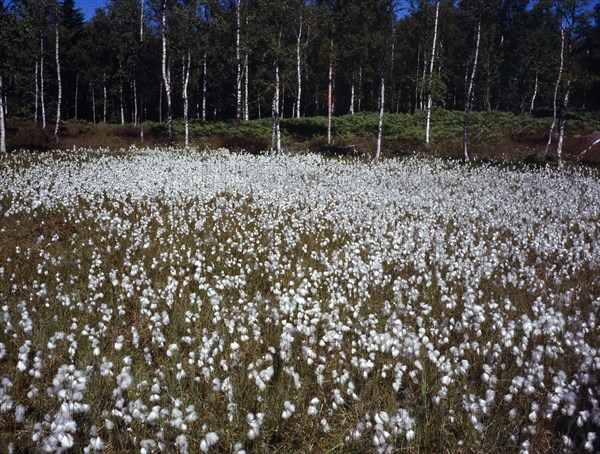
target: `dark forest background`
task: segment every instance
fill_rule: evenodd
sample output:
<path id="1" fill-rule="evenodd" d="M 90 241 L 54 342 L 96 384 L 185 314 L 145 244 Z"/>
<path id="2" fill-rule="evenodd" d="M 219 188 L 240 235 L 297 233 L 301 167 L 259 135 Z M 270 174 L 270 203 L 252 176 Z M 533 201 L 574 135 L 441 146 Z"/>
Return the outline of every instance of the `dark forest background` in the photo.
<path id="1" fill-rule="evenodd" d="M 145 0 L 111 0 L 87 22 L 72 0 L 3 0 L 1 9 L 0 68 L 4 83 L 3 90 L 7 119 L 42 122 L 41 82 L 43 77 L 44 109 L 48 124 L 54 123 L 58 93 L 55 47 L 58 26 L 62 92 L 61 120 L 137 124 L 142 120 L 158 122 L 166 120 L 167 106 L 161 67 L 162 10 L 166 8 L 167 63 L 172 85 L 172 111 L 175 118 L 183 117 L 183 83 L 189 61 L 189 118 L 203 121 L 271 117 L 274 85 L 274 60 L 279 62 L 281 81 L 281 117 L 327 115 L 329 68 L 333 68 L 333 115 L 378 110 L 381 62 L 384 55 L 386 85 L 385 112 L 416 113 L 426 108 L 427 96 L 432 95 L 434 109 L 456 110 L 464 108 L 468 75 L 473 62 L 477 25 L 481 24 L 479 63 L 473 89 L 473 111 L 501 111 L 551 117 L 561 54 L 561 31 L 565 34 L 563 74 L 558 90 L 559 105 L 568 83 L 570 92 L 569 110 L 600 110 L 600 4 L 573 0 L 469 0 L 440 2 L 438 32 L 433 73 L 429 69 L 433 38 L 436 1 L 423 0 L 394 4 L 395 13 L 388 40 L 382 30 L 386 23 L 384 2 L 376 0 L 223 0 Z M 298 50 L 300 57 L 302 91 L 298 110 Z M 238 78 L 242 78 L 241 113 L 238 113 Z M 239 24 L 239 47 L 235 41 Z"/>

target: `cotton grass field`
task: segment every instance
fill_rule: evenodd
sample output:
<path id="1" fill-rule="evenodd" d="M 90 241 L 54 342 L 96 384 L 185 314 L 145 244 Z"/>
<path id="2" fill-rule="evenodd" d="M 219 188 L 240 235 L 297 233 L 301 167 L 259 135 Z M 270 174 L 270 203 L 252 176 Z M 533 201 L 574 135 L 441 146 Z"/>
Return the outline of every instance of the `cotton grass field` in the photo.
<path id="1" fill-rule="evenodd" d="M 370 163 L 315 156 L 254 156 L 217 151 L 130 149 L 117 152 L 77 150 L 42 154 L 17 154 L 0 160 L 0 451 L 175 452 L 515 452 L 600 451 L 600 401 L 600 182 L 597 171 L 509 168 L 409 158 Z"/>

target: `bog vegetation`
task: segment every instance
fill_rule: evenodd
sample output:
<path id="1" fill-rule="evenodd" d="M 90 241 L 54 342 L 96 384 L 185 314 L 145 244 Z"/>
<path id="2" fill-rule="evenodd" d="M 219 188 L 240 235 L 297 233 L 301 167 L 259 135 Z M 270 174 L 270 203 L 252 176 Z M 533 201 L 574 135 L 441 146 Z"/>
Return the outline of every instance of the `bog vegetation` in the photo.
<path id="1" fill-rule="evenodd" d="M 410 158 L 372 163 L 315 156 L 235 156 L 224 150 L 202 152 L 132 149 L 118 152 L 80 150 L 39 155 L 22 153 L 4 158 L 0 168 L 0 451 L 41 450 L 227 452 L 301 451 L 326 452 L 554 451 L 558 449 L 597 452 L 600 448 L 600 339 L 597 332 L 600 307 L 600 186 L 597 171 L 495 167 Z"/>

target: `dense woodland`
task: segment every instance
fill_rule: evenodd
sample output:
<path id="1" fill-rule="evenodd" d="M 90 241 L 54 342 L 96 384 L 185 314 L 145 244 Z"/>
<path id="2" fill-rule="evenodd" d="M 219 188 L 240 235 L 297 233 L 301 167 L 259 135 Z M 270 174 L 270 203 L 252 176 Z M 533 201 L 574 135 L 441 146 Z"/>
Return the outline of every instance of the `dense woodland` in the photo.
<path id="1" fill-rule="evenodd" d="M 412 112 L 439 108 L 465 111 L 465 126 L 469 110 L 498 110 L 554 116 L 557 132 L 567 109 L 599 110 L 600 106 L 600 5 L 590 1 L 572 0 L 419 0 L 405 2 L 380 0 L 111 0 L 87 22 L 72 0 L 3 0 L 0 4 L 0 86 L 4 117 L 28 120 L 58 131 L 59 120 L 141 124 L 145 121 L 171 122 L 173 117 L 206 121 L 229 119 L 238 122 L 253 118 L 333 115 L 379 110 L 381 98 L 385 112 Z"/>

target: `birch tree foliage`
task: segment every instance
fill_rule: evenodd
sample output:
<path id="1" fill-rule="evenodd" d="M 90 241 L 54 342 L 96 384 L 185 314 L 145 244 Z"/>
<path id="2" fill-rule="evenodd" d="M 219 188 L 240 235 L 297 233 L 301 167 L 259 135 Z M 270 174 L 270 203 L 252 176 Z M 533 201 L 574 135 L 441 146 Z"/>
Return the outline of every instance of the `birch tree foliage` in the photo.
<path id="1" fill-rule="evenodd" d="M 272 24 L 271 32 L 261 34 L 263 46 L 263 60 L 272 62 L 273 85 L 272 86 L 271 112 L 273 121 L 273 129 L 271 151 L 281 152 L 281 140 L 279 124 L 282 112 L 282 92 L 281 88 L 282 82 L 282 74 L 293 68 L 293 46 L 295 35 L 290 19 L 291 4 L 285 4 L 281 2 L 272 2 L 268 0 L 258 0 L 257 5 L 258 10 L 255 18 L 267 21 Z"/>
<path id="2" fill-rule="evenodd" d="M 189 84 L 192 65 L 192 56 L 193 42 L 200 32 L 201 26 L 201 22 L 198 15 L 198 0 L 188 0 L 183 2 L 176 4 L 172 12 L 172 24 L 170 36 L 173 41 L 172 52 L 172 60 L 176 63 L 172 66 L 177 69 L 175 78 L 181 82 L 182 110 L 185 128 L 185 135 L 184 142 L 186 149 L 189 145 Z"/>
<path id="3" fill-rule="evenodd" d="M 600 93 L 600 2 L 595 7 L 584 33 L 585 37 L 582 43 L 581 56 L 581 60 L 585 77 L 587 93 Z"/>
<path id="4" fill-rule="evenodd" d="M 26 99 L 26 115 L 32 114 L 35 95 L 35 63 L 40 54 L 40 38 L 44 38 L 48 35 L 50 27 L 49 4 L 46 0 L 15 0 L 9 3 L 5 1 L 3 22 L 0 26 L 0 34 L 4 35 L 0 45 L 5 51 L 0 57 L 0 66 L 4 66 L 5 78 L 5 93 L 10 92 L 14 97 Z M 10 74 L 14 82 L 8 87 L 6 76 Z"/>
<path id="5" fill-rule="evenodd" d="M 108 6 L 108 17 L 111 25 L 110 29 L 110 33 L 107 37 L 112 43 L 112 47 L 117 50 L 114 60 L 116 60 L 117 72 L 119 82 L 126 83 L 132 79 L 135 75 L 138 62 L 139 40 L 140 3 L 139 0 L 112 0 Z"/>
<path id="6" fill-rule="evenodd" d="M 86 59 L 83 48 L 85 36 L 84 18 L 82 13 L 75 5 L 74 0 L 65 0 L 60 4 L 61 14 L 60 32 L 61 50 L 61 76 L 63 87 L 63 119 L 71 119 L 75 117 L 75 113 L 78 109 L 75 103 L 82 105 L 82 100 L 79 95 L 82 84 L 82 75 L 85 70 L 83 63 Z"/>
<path id="7" fill-rule="evenodd" d="M 355 97 L 354 110 L 358 111 L 359 101 L 364 92 L 364 86 L 360 85 L 367 80 L 372 83 L 379 79 L 374 73 L 372 78 L 370 74 L 371 67 L 378 72 L 380 51 L 382 45 L 381 22 L 381 11 L 377 0 L 368 0 L 362 1 L 354 0 L 345 2 L 339 6 L 337 24 L 335 31 L 335 39 L 338 51 L 338 62 L 336 87 L 344 88 L 346 93 L 350 92 L 352 84 L 354 84 Z M 345 113 L 349 111 L 351 101 L 348 97 L 336 96 L 337 113 Z M 361 107 L 367 107 L 361 102 Z M 377 106 L 367 106 L 371 108 Z"/>
<path id="8" fill-rule="evenodd" d="M 589 15 L 587 8 L 589 2 L 586 0 L 555 0 L 558 14 L 561 21 L 563 37 L 561 45 L 561 66 L 563 66 L 564 76 L 564 84 L 561 104 L 560 108 L 559 131 L 556 152 L 558 165 L 561 170 L 563 166 L 562 155 L 562 150 L 565 133 L 572 87 L 573 82 L 577 80 L 580 76 L 577 72 L 574 63 L 574 55 L 580 46 L 578 40 L 581 33 L 580 29 L 584 26 Z"/>
<path id="9" fill-rule="evenodd" d="M 91 97 L 96 97 L 99 101 L 104 81 L 103 74 L 108 73 L 109 78 L 108 83 L 112 83 L 110 76 L 114 70 L 114 54 L 111 52 L 112 48 L 102 43 L 111 42 L 112 28 L 109 14 L 104 9 L 99 9 L 93 18 L 87 25 L 86 39 L 84 45 L 84 55 L 87 61 L 85 76 L 85 82 L 88 87 L 88 102 L 92 101 Z"/>

